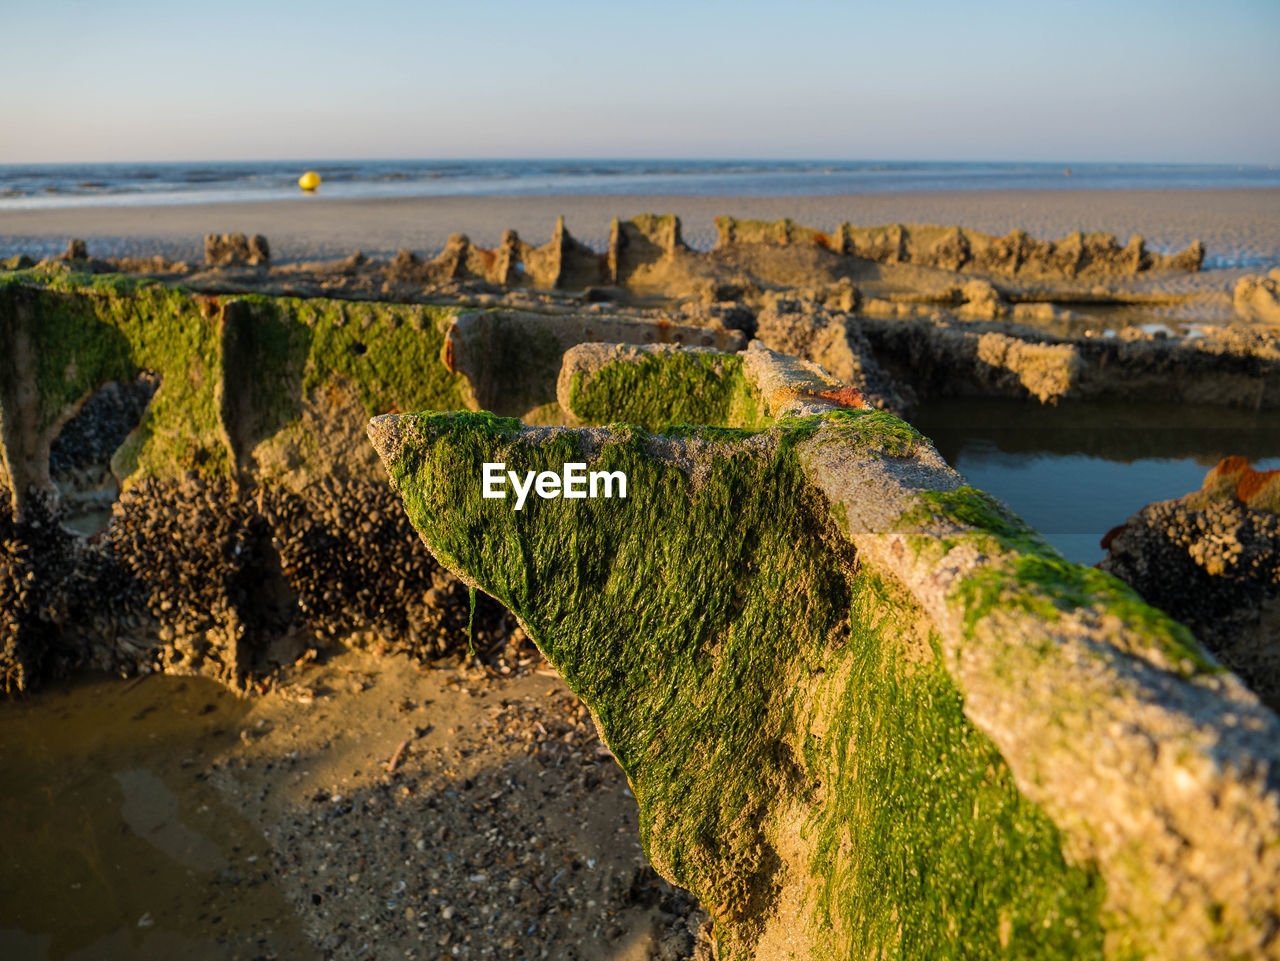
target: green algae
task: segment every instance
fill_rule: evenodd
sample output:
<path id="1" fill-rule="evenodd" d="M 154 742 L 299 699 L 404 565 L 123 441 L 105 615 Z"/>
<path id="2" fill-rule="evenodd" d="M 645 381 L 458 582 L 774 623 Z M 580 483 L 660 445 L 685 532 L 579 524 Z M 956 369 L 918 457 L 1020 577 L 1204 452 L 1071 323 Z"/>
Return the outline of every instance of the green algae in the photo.
<path id="1" fill-rule="evenodd" d="M 804 422 L 761 433 L 707 434 L 718 450 L 698 484 L 676 464 L 651 456 L 651 440 L 636 428 L 616 426 L 604 442 L 565 430 L 521 437 L 519 422 L 477 414 L 422 414 L 398 420 L 402 441 L 388 467 L 413 522 L 441 561 L 518 613 L 541 649 L 590 708 L 634 788 L 647 854 L 664 875 L 693 891 L 715 916 L 723 957 L 748 957 L 785 883 L 806 885 L 806 923 L 814 933 L 815 957 L 953 958 L 1099 956 L 1102 885 L 1092 868 L 1066 865 L 1053 823 L 1018 793 L 998 752 L 964 717 L 960 697 L 937 657 L 908 668 L 893 625 L 868 603 L 880 583 L 857 568 L 849 543 L 836 531 L 824 499 L 805 481 L 795 446 L 816 428 Z M 630 480 L 627 500 L 529 500 L 522 511 L 480 496 L 481 463 L 501 460 L 513 471 L 556 470 L 567 461 L 588 460 L 592 470 L 623 470 Z M 800 808 L 812 811 L 802 827 L 812 843 L 803 865 L 789 864 L 781 818 Z M 816 677 L 821 694 L 808 699 L 803 681 Z"/>
<path id="2" fill-rule="evenodd" d="M 772 417 L 761 391 L 745 372 L 742 354 L 679 350 L 644 354 L 637 359 L 619 357 L 593 373 L 577 372 L 572 379 L 570 402 L 573 413 L 582 422 L 596 424 L 621 422 L 673 437 L 701 434 L 722 439 L 743 438 L 780 423 L 788 428 L 785 439 L 791 444 L 826 428 L 824 443 L 837 443 L 894 457 L 912 457 L 927 439 L 907 422 L 889 412 L 868 408 L 836 408 L 819 415 Z"/>
<path id="3" fill-rule="evenodd" d="M 219 324 L 203 307 L 213 301 L 200 301 L 184 291 L 128 278 L 69 275 L 35 275 L 45 283 L 37 287 L 25 273 L 0 279 L 0 321 L 13 337 L 19 327 L 29 340 L 36 366 L 34 380 L 39 399 L 36 428 L 45 430 L 107 380 L 132 380 L 141 370 L 159 371 L 163 380 L 142 421 L 130 457 L 141 471 L 162 472 L 191 468 L 213 473 L 227 469 L 227 449 L 219 418 L 218 392 L 222 374 Z"/>
<path id="4" fill-rule="evenodd" d="M 228 396 L 235 399 L 226 412 L 232 436 L 243 460 L 262 442 L 270 440 L 275 448 L 293 448 L 290 470 L 307 474 L 327 473 L 335 466 L 323 463 L 310 428 L 300 418 L 305 406 L 328 409 L 327 419 L 350 416 L 340 409 L 347 391 L 367 416 L 409 409 L 458 409 L 466 406 L 464 378 L 447 370 L 440 359 L 451 310 L 426 306 L 253 296 L 238 299 L 227 305 L 228 376 Z"/>
<path id="5" fill-rule="evenodd" d="M 764 402 L 755 384 L 746 377 L 740 355 L 675 350 L 661 353 L 643 353 L 638 360 L 619 359 L 594 372 L 575 374 L 571 386 L 571 407 L 575 416 L 586 422 L 599 423 L 622 420 L 655 431 L 668 424 L 709 424 L 750 428 L 769 424 Z"/>
<path id="6" fill-rule="evenodd" d="M 936 635 L 921 644 L 902 627 L 921 617 L 905 590 L 868 571 L 855 579 L 848 643 L 826 663 L 825 681 L 816 701 L 833 720 L 821 739 L 806 739 L 807 761 L 826 793 L 804 827 L 818 884 L 814 916 L 829 958 L 1102 958 L 1104 934 L 1099 920 L 1106 888 L 1093 867 L 1075 868 L 1062 857 L 1060 832 L 1044 812 L 1021 795 L 997 748 L 964 717 L 962 696 L 945 669 Z"/>
<path id="7" fill-rule="evenodd" d="M 355 384 L 364 407 L 370 415 L 396 410 L 450 410 L 465 407 L 461 376 L 447 372 L 440 359 L 447 327 L 456 312 L 452 309 L 417 305 L 373 304 L 353 304 L 339 301 L 301 301 L 284 299 L 276 301 L 276 308 L 297 317 L 303 310 L 313 312 L 315 320 L 302 390 L 309 392 L 334 373 Z"/>
<path id="8" fill-rule="evenodd" d="M 964 608 L 965 630 L 971 637 L 993 611 L 1018 609 L 1052 624 L 1065 612 L 1094 607 L 1117 619 L 1127 629 L 1125 635 L 1160 653 L 1183 676 L 1223 670 L 1204 651 L 1186 626 L 1145 603 L 1131 587 L 1109 573 L 1066 561 L 1042 537 L 987 493 L 965 486 L 949 492 L 926 492 L 899 520 L 899 529 L 925 530 L 944 521 L 964 529 L 937 537 L 923 533 L 914 538 L 917 549 L 942 554 L 963 543 L 997 559 L 962 580 L 953 591 Z"/>
<path id="9" fill-rule="evenodd" d="M 282 407 L 292 408 L 298 396 L 309 396 L 335 376 L 354 384 L 364 410 L 370 415 L 405 409 L 457 409 L 463 405 L 462 378 L 446 371 L 440 359 L 446 328 L 454 313 L 447 308 L 318 299 L 274 298 L 255 296 L 239 298 L 251 311 L 245 326 L 255 339 L 252 348 L 253 378 L 274 383 L 268 390 Z"/>
<path id="10" fill-rule="evenodd" d="M 366 415 L 409 409 L 456 409 L 466 406 L 465 379 L 447 370 L 440 358 L 452 310 L 439 307 L 250 295 L 232 298 L 206 297 L 178 288 L 127 276 L 25 271 L 0 275 L 0 345 L 14 346 L 4 338 L 26 337 L 34 363 L 33 380 L 38 402 L 35 431 L 46 432 L 106 381 L 134 379 L 142 369 L 159 372 L 162 383 L 138 427 L 112 459 L 118 475 L 173 475 L 190 469 L 224 475 L 246 465 L 244 454 L 265 439 L 287 435 L 306 448 L 300 417 L 302 406 L 333 386 L 350 385 Z"/>
<path id="11" fill-rule="evenodd" d="M 918 430 L 904 420 L 889 412 L 871 408 L 837 409 L 820 415 L 784 420 L 783 423 L 803 424 L 814 434 L 818 428 L 826 428 L 826 434 L 823 445 L 837 443 L 843 447 L 862 450 L 873 448 L 887 456 L 902 458 L 914 456 L 927 440 Z"/>

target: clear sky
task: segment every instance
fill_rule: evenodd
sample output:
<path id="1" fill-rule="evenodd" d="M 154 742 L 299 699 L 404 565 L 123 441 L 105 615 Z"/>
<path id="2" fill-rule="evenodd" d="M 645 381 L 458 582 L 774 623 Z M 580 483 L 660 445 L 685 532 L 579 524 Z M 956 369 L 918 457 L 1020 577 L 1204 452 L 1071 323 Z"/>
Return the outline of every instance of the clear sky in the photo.
<path id="1" fill-rule="evenodd" d="M 751 0 L 651 0 L 634 4 L 571 0 L 454 0 L 448 3 L 377 0 L 300 3 L 224 0 L 218 3 L 0 0 L 0 163 L 53 161 L 446 157 L 706 157 L 851 159 L 1280 162 L 1280 2 L 1276 0 L 1081 0 L 1069 3 L 944 0 L 762 3 Z"/>

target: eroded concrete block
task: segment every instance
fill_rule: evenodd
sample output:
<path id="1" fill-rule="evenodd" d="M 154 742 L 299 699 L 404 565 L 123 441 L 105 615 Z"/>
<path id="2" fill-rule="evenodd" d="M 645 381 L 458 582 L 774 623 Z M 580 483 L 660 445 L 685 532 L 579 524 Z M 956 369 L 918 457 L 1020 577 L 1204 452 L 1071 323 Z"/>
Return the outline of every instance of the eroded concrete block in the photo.
<path id="1" fill-rule="evenodd" d="M 820 368 L 755 347 L 741 363 L 776 426 L 751 431 L 724 427 L 537 429 L 487 415 L 429 414 L 377 418 L 369 430 L 414 523 L 439 561 L 508 606 L 588 706 L 635 788 L 647 852 L 659 872 L 695 892 L 711 913 L 726 957 L 937 957 L 941 945 L 958 956 L 1219 958 L 1278 955 L 1275 927 L 1280 890 L 1280 721 L 1176 623 L 1108 574 L 1068 563 L 996 501 L 967 487 L 910 425 L 881 411 L 838 405 L 834 381 Z M 480 496 L 480 466 L 495 459 L 519 471 L 555 470 L 568 460 L 628 475 L 627 499 L 532 500 L 522 511 Z M 579 377 L 612 368 L 642 372 L 674 352 L 601 347 L 573 355 Z"/>

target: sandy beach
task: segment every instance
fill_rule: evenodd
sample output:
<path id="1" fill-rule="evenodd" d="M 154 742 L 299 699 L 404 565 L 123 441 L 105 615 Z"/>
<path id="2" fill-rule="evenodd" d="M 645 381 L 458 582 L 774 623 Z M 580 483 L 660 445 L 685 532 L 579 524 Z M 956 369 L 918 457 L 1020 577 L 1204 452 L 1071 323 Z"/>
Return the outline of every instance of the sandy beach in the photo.
<path id="1" fill-rule="evenodd" d="M 1198 238 L 1207 245 L 1206 266 L 1268 266 L 1280 262 L 1280 189 L 1201 190 L 969 191 L 798 197 L 576 195 L 525 197 L 476 196 L 374 200 L 298 196 L 297 201 L 155 206 L 120 206 L 0 211 L 0 257 L 23 253 L 38 257 L 62 252 L 69 237 L 85 238 L 95 256 L 161 255 L 198 262 L 203 234 L 237 232 L 266 234 L 276 263 L 342 257 L 358 249 L 371 256 L 387 256 L 402 248 L 430 255 L 442 249 L 450 234 L 460 231 L 482 246 L 496 245 L 505 229 L 515 229 L 524 239 L 539 245 L 550 237 L 556 217 L 563 214 L 572 235 L 601 250 L 606 246 L 611 218 L 645 212 L 674 213 L 682 218 L 685 240 L 695 248 L 709 248 L 715 241 L 714 217 L 719 214 L 766 219 L 789 217 L 798 223 L 830 230 L 842 221 L 865 225 L 900 222 L 953 224 L 1000 235 L 1017 228 L 1038 237 L 1055 238 L 1074 230 L 1111 232 L 1123 239 L 1140 232 L 1153 249 L 1175 250 Z"/>

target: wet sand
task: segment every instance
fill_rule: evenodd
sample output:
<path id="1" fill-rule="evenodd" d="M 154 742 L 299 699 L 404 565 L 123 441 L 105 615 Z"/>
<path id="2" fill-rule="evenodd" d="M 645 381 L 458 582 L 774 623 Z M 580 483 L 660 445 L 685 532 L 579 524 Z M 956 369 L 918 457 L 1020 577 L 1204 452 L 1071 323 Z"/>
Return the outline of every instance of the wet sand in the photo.
<path id="1" fill-rule="evenodd" d="M 624 774 L 598 739 L 586 711 L 559 678 L 544 668 L 501 678 L 481 667 L 429 667 L 352 652 L 290 670 L 279 691 L 242 701 L 208 679 L 158 676 L 123 681 L 97 676 L 54 685 L 28 700 L 0 705 L 0 801 L 12 828 L 0 841 L 0 956 L 18 961 L 119 957 L 221 961 L 399 958 L 569 958 L 585 961 L 705 958 L 709 949 L 693 899 L 658 879 L 642 856 L 636 806 Z"/>
<path id="2" fill-rule="evenodd" d="M 358 249 L 371 256 L 387 256 L 404 247 L 427 255 L 441 250 L 450 234 L 461 231 L 483 246 L 495 245 L 509 227 L 534 244 L 549 240 L 556 216 L 563 214 L 573 235 L 601 249 L 607 244 L 610 218 L 645 212 L 676 213 L 683 219 L 685 240 L 695 247 L 710 247 L 715 242 L 715 214 L 772 219 L 788 217 L 800 223 L 829 230 L 845 219 L 856 224 L 907 222 L 955 223 L 999 235 L 1017 227 L 1039 237 L 1057 237 L 1074 230 L 1112 232 L 1124 240 L 1134 233 L 1144 234 L 1151 248 L 1177 250 L 1198 237 L 1208 245 L 1207 266 L 1268 266 L 1280 263 L 1280 189 L 1167 191 L 974 191 L 832 196 L 730 197 L 579 195 L 535 197 L 459 197 L 371 200 L 299 196 L 295 201 L 243 204 L 111 207 L 0 211 L 0 257 L 24 252 L 37 257 L 62 252 L 69 237 L 83 237 L 98 256 L 163 255 L 195 261 L 202 257 L 201 237 L 207 232 L 258 232 L 268 236 L 276 263 L 339 257 Z M 1246 260 L 1244 264 L 1222 264 L 1222 258 Z"/>

